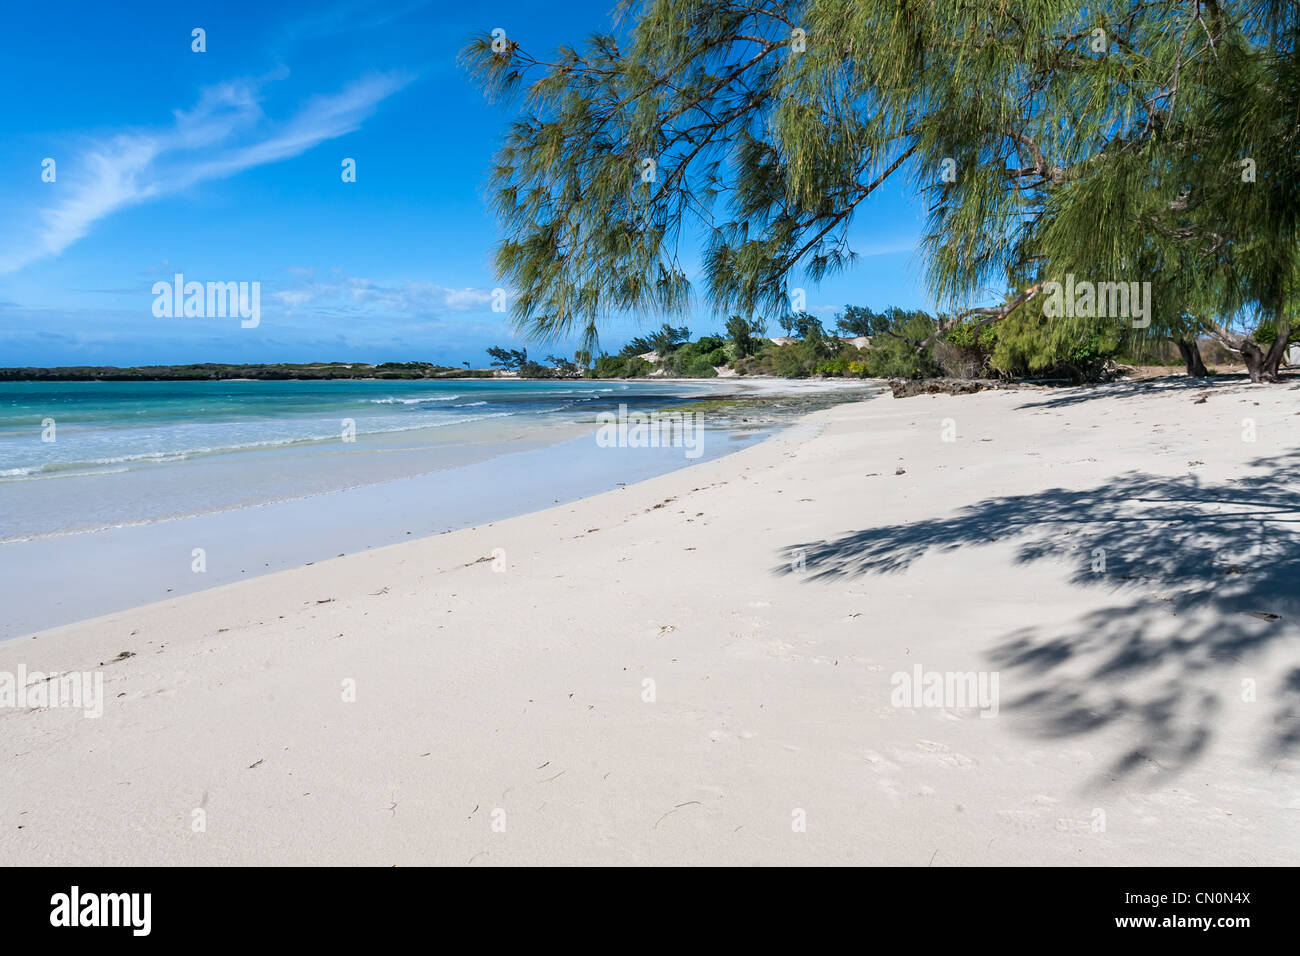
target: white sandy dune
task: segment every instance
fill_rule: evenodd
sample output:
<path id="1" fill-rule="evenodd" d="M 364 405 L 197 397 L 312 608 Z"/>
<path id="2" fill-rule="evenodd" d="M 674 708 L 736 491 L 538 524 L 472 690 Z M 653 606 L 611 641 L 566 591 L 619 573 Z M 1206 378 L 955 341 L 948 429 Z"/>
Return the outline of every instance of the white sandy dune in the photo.
<path id="1" fill-rule="evenodd" d="M 235 584 L 0 645 L 0 670 L 103 670 L 107 703 L 99 720 L 62 708 L 0 711 L 0 862 L 31 864 L 1006 864 L 1296 864 L 1300 859 L 1300 389 L 1194 384 L 877 399 L 814 413 L 788 433 L 738 453 L 580 503 Z M 997 716 L 966 707 L 894 707 L 893 674 L 922 672 L 997 674 Z"/>

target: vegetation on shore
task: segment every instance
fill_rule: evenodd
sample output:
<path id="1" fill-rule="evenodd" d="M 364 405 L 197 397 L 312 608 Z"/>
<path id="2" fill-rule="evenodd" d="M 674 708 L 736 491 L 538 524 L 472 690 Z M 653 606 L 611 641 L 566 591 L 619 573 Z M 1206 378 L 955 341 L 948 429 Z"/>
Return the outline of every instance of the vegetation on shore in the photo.
<path id="1" fill-rule="evenodd" d="M 776 340 L 766 337 L 762 324 L 732 316 L 725 334 L 706 335 L 692 341 L 688 328 L 663 325 L 658 331 L 633 339 L 618 355 L 579 353 L 571 360 L 548 355 L 545 364 L 529 360 L 526 350 L 488 349 L 496 366 L 524 378 L 712 378 L 720 375 L 897 379 L 1040 379 L 1079 382 L 1096 381 L 1111 376 L 1123 365 L 1182 365 L 1186 357 L 1174 343 L 1141 337 L 1118 325 L 1088 330 L 1037 323 L 1016 315 L 995 326 L 968 321 L 952 326 L 944 337 L 916 347 L 915 342 L 926 339 L 941 320 L 923 311 L 892 308 L 878 313 L 868 308 L 847 306 L 830 331 L 817 318 L 801 312 L 779 320 L 786 335 Z M 1239 358 L 1209 339 L 1196 344 L 1197 360 L 1205 352 L 1214 362 L 1231 363 Z M 1202 362 L 1198 375 L 1214 373 Z"/>

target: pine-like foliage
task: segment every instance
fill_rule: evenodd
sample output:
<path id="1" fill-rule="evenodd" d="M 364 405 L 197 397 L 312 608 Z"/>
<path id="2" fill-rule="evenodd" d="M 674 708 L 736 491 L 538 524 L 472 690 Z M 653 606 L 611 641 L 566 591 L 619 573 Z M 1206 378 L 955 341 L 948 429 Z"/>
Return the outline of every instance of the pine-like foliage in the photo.
<path id="1" fill-rule="evenodd" d="M 1055 0 L 650 0 L 625 7 L 620 29 L 542 61 L 505 38 L 484 35 L 468 45 L 461 59 L 494 98 L 522 95 L 521 109 L 496 158 L 489 187 L 504 228 L 496 265 L 514 292 L 513 314 L 523 328 L 540 335 L 580 331 L 593 340 L 603 319 L 621 312 L 666 319 L 685 314 L 693 293 L 682 257 L 697 251 L 703 266 L 701 296 L 715 314 L 785 315 L 792 282 L 814 281 L 853 262 L 846 229 L 867 200 L 887 183 L 925 196 L 930 213 L 922 247 L 927 285 L 945 319 L 930 340 L 962 320 L 998 321 L 1015 309 L 1041 309 L 1045 284 L 1070 274 L 1096 282 L 1151 282 L 1152 324 L 1127 335 L 1217 336 L 1269 377 L 1277 362 L 1247 334 L 1259 316 L 1283 328 L 1296 301 L 1300 164 L 1300 80 L 1296 43 L 1300 22 L 1294 2 L 1198 0 L 1081 4 Z M 971 306 L 1004 295 L 997 307 Z"/>

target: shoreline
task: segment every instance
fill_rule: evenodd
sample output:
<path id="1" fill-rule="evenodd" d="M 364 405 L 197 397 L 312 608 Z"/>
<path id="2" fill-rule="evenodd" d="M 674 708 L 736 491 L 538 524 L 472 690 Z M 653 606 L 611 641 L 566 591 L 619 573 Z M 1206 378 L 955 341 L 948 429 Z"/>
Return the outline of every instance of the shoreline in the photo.
<path id="1" fill-rule="evenodd" d="M 1184 390 L 1136 393 L 1110 388 L 871 399 L 814 412 L 780 434 L 723 457 L 559 506 L 170 599 L 0 644 L 0 670 L 102 671 L 107 705 L 99 720 L 57 708 L 0 714 L 14 756 L 0 766 L 0 853 L 15 863 L 291 864 L 788 863 L 1127 865 L 1285 864 L 1297 859 L 1295 756 L 1271 751 L 1300 634 L 1297 596 L 1273 587 L 1267 562 L 1235 555 L 1245 573 L 1226 579 L 1183 558 L 1227 550 L 1222 525 L 1192 521 L 1152 539 L 1114 511 L 1178 493 L 1189 480 L 1222 506 L 1299 491 L 1294 475 L 1258 463 L 1294 454 L 1292 395 L 1227 387 L 1197 405 Z M 968 708 L 901 708 L 891 701 L 893 674 L 998 671 L 1002 699 L 994 720 Z M 1109 577 L 1081 575 L 1098 542 L 1109 548 Z M 1235 440 L 1243 414 L 1258 420 L 1257 443 Z M 1255 705 L 1235 701 L 1244 678 L 1259 688 Z M 1227 437 L 1210 452 L 1204 434 L 1218 424 Z M 955 420 L 957 441 L 940 440 L 946 420 Z M 206 830 L 191 829 L 194 810 L 204 810 Z"/>
<path id="2" fill-rule="evenodd" d="M 124 515 L 112 524 L 16 536 L 0 542 L 0 562 L 11 570 L 0 579 L 0 604 L 8 609 L 0 630 L 0 644 L 45 629 L 332 558 L 511 517 L 585 497 L 698 462 L 678 449 L 637 449 L 624 456 L 595 450 L 596 423 L 577 421 L 516 435 L 519 426 L 501 424 L 494 440 L 483 436 L 465 445 L 440 444 L 424 449 L 405 434 L 371 436 L 366 445 L 394 467 L 400 457 L 415 456 L 427 466 L 412 472 L 375 476 L 381 462 L 372 457 L 357 460 L 352 483 L 180 513 L 134 519 Z M 58 478 L 83 494 L 103 496 L 111 485 L 148 495 L 149 481 L 172 494 L 185 494 L 200 479 L 243 488 L 258 471 L 282 474 L 287 452 L 297 468 L 330 466 L 327 458 L 315 466 L 314 445 L 333 448 L 336 442 L 301 443 L 256 459 L 254 451 L 162 464 L 163 471 Z M 703 461 L 763 439 L 782 425 L 780 418 L 756 416 L 732 422 L 719 419 L 706 429 L 715 437 L 700 449 Z M 675 407 L 742 398 L 758 403 L 756 410 L 785 398 L 814 402 L 834 389 L 816 387 L 792 390 L 771 386 L 740 391 L 707 389 L 671 400 Z M 27 491 L 41 493 L 56 507 L 65 487 L 51 484 Z M 54 582 L 71 578 L 82 583 L 74 592 L 52 591 Z M 196 573 L 191 561 L 202 551 L 202 570 Z M 515 480 L 517 472 L 530 475 L 525 484 Z"/>
<path id="3" fill-rule="evenodd" d="M 596 453 L 594 426 L 570 438 L 548 443 L 526 442 L 506 454 L 417 475 L 249 505 L 83 531 L 0 542 L 0 558 L 11 570 L 0 583 L 0 603 L 8 608 L 0 645 L 58 626 L 73 624 L 179 595 L 200 593 L 239 581 L 391 546 L 403 540 L 428 538 L 585 499 L 614 487 L 694 465 L 676 449 L 646 450 L 661 453 L 633 463 Z M 49 583 L 69 576 L 81 580 L 71 611 L 62 611 L 61 595 L 51 607 Z M 516 498 L 502 500 L 516 469 L 529 473 L 531 482 Z M 201 576 L 193 572 L 190 559 L 195 545 L 203 546 L 205 566 Z M 562 473 L 572 466 L 586 471 L 577 481 Z M 26 609 L 21 602 L 34 593 L 41 608 Z M 430 500 L 453 503 L 452 509 L 429 509 Z M 706 455 L 704 461 L 732 452 L 729 446 Z"/>

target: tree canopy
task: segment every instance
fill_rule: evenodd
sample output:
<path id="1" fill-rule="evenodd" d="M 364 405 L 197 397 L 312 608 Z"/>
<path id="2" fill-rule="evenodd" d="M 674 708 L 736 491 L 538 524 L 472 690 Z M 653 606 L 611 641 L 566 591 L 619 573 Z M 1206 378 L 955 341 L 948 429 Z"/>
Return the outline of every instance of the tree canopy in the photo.
<path id="1" fill-rule="evenodd" d="M 897 184 L 925 200 L 929 212 L 921 248 L 926 286 L 942 315 L 927 343 L 964 321 L 997 322 L 1016 310 L 1064 326 L 1116 320 L 1072 308 L 1063 316 L 1043 307 L 1066 281 L 1149 290 L 1150 314 L 1132 333 L 1185 339 L 1208 333 L 1243 355 L 1255 378 L 1274 377 L 1297 299 L 1297 183 L 1300 179 L 1300 71 L 1297 67 L 1298 6 L 1282 0 L 1166 0 L 1081 6 L 1061 0 L 1019 0 L 1015 3 L 916 0 L 648 0 L 625 5 L 620 27 L 542 60 L 499 30 L 472 40 L 461 57 L 491 97 L 523 99 L 490 173 L 491 196 L 504 228 L 495 265 L 512 288 L 514 320 L 536 335 L 580 333 L 592 344 L 603 321 L 620 312 L 667 319 L 686 315 L 695 293 L 717 314 L 785 316 L 792 287 L 852 265 L 848 226 L 884 183 Z M 1274 331 L 1267 349 L 1251 334 L 1261 319 Z M 696 290 L 684 263 L 701 262 Z"/>

